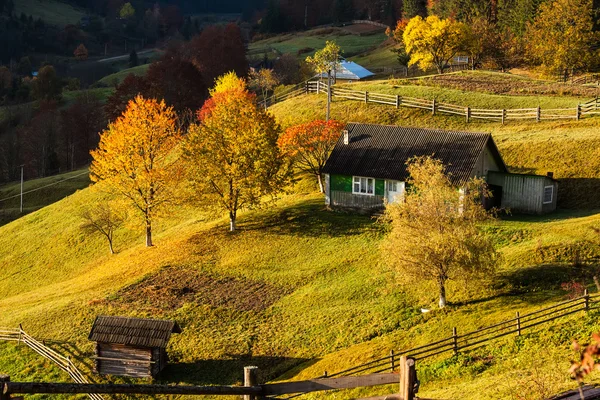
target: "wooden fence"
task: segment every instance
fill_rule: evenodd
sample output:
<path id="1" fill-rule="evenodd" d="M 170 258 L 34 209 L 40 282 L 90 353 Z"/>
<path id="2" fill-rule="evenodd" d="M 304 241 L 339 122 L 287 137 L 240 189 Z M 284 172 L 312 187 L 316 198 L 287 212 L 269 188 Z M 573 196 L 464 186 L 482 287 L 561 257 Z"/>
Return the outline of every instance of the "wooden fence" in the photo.
<path id="1" fill-rule="evenodd" d="M 468 123 L 473 119 L 496 121 L 503 123 L 512 120 L 532 120 L 538 122 L 548 120 L 558 120 L 565 119 L 578 120 L 584 117 L 600 114 L 600 100 L 596 98 L 572 108 L 542 109 L 541 107 L 517 109 L 491 109 L 473 108 L 447 103 L 439 102 L 435 99 L 431 100 L 397 95 L 377 93 L 366 91 L 361 91 L 332 86 L 331 91 L 331 98 L 340 98 L 368 103 L 374 103 L 392 106 L 397 108 L 404 107 L 424 109 L 429 111 L 434 115 L 439 113 L 444 114 L 463 116 Z M 310 81 L 305 83 L 304 93 L 328 94 L 328 85 L 320 81 Z M 292 92 L 293 96 L 286 97 L 288 98 L 302 94 L 302 90 L 299 88 Z"/>
<path id="2" fill-rule="evenodd" d="M 0 340 L 5 341 L 15 341 L 26 345 L 40 355 L 51 361 L 68 374 L 76 383 L 83 384 L 89 384 L 89 382 L 81 372 L 69 358 L 62 355 L 37 340 L 29 335 L 20 326 L 18 329 L 0 328 Z M 94 393 L 89 393 L 88 396 L 93 400 L 104 400 L 101 395 Z"/>
<path id="3" fill-rule="evenodd" d="M 327 376 L 332 377 L 345 376 L 366 373 L 376 374 L 386 371 L 392 371 L 397 368 L 400 354 L 417 360 L 421 360 L 447 353 L 456 354 L 461 351 L 470 350 L 484 345 L 493 340 L 509 335 L 520 336 L 523 332 L 539 325 L 544 324 L 577 312 L 600 309 L 600 292 L 590 295 L 586 290 L 583 296 L 561 302 L 549 307 L 525 314 L 516 313 L 515 317 L 504 321 L 469 332 L 462 334 L 454 327 L 451 335 L 445 338 L 420 346 L 395 352 L 391 351 L 389 355 L 365 363 Z"/>

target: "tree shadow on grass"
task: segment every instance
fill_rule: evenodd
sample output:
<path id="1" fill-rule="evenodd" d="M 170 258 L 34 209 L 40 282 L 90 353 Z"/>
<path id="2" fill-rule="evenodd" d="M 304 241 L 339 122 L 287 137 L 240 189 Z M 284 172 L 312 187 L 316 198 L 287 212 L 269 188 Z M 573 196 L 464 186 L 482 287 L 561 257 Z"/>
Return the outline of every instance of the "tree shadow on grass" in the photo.
<path id="1" fill-rule="evenodd" d="M 376 223 L 376 217 L 349 212 L 328 210 L 321 199 L 311 199 L 290 207 L 280 207 L 253 215 L 250 219 L 241 219 L 239 229 L 241 231 L 252 231 L 259 230 L 274 234 L 316 237 L 333 237 L 357 235 L 365 233 L 365 231 L 382 232 L 384 227 Z"/>
<path id="2" fill-rule="evenodd" d="M 184 382 L 188 384 L 199 385 L 204 385 L 215 384 L 226 385 L 241 384 L 243 381 L 243 368 L 246 366 L 256 366 L 259 368 L 258 373 L 258 381 L 262 383 L 275 379 L 279 377 L 291 369 L 303 364 L 307 367 L 319 361 L 318 359 L 292 358 L 288 357 L 250 356 L 234 356 L 227 359 L 204 360 L 188 363 L 171 363 L 161 372 L 157 378 L 157 383 Z"/>
<path id="3" fill-rule="evenodd" d="M 567 220 L 573 218 L 580 218 L 594 215 L 600 213 L 600 209 L 590 209 L 586 210 L 582 209 L 575 210 L 559 209 L 552 213 L 543 215 L 521 214 L 501 215 L 500 217 L 502 220 L 518 222 L 555 222 Z"/>

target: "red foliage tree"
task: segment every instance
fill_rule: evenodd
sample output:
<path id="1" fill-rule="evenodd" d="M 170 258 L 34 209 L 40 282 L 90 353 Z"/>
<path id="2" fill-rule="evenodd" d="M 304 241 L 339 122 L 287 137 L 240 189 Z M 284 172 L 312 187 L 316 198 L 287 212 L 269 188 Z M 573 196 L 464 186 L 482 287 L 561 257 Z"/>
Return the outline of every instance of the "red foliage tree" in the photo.
<path id="1" fill-rule="evenodd" d="M 150 97 L 151 91 L 151 86 L 146 78 L 134 75 L 135 74 L 129 74 L 117 87 L 115 93 L 108 98 L 104 108 L 106 116 L 111 121 L 115 121 L 125 111 L 130 100 L 134 99 L 139 94 L 145 97 Z"/>
<path id="2" fill-rule="evenodd" d="M 322 180 L 322 171 L 326 161 L 338 140 L 344 125 L 341 122 L 333 120 L 328 121 L 316 120 L 311 122 L 291 127 L 279 138 L 278 144 L 283 153 L 290 157 L 298 168 L 314 175 L 317 179 L 321 193 L 324 191 Z"/>
<path id="3" fill-rule="evenodd" d="M 232 22 L 224 27 L 220 26 L 210 26 L 203 30 L 201 34 L 192 39 L 189 46 L 190 50 L 189 57 L 199 70 L 204 78 L 204 82 L 207 87 L 213 87 L 215 78 L 233 70 L 239 76 L 246 76 L 248 69 L 248 63 L 245 54 L 245 48 L 239 26 Z"/>
<path id="4" fill-rule="evenodd" d="M 208 95 L 208 90 L 204 82 L 202 75 L 193 63 L 184 59 L 174 51 L 169 51 L 157 62 L 153 63 L 150 67 L 146 76 L 146 80 L 150 87 L 150 94 L 155 97 L 160 99 L 164 99 L 167 104 L 173 107 L 180 117 L 201 107 Z"/>

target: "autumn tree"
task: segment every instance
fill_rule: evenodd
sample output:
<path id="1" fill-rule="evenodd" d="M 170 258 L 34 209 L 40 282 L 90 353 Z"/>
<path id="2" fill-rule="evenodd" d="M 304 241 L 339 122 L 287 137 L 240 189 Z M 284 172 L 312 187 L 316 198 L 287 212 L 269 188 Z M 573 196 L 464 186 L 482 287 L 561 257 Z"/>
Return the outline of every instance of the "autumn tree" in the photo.
<path id="1" fill-rule="evenodd" d="M 316 73 L 320 74 L 327 73 L 327 78 L 328 86 L 330 87 L 332 83 L 331 79 L 333 71 L 334 77 L 336 72 L 340 67 L 341 48 L 333 41 L 326 41 L 326 44 L 324 48 L 318 51 L 312 56 L 307 57 L 306 62 L 311 65 Z M 331 90 L 327 90 L 327 103 L 326 120 L 328 121 L 330 116 Z"/>
<path id="2" fill-rule="evenodd" d="M 120 8 L 119 13 L 119 17 L 122 19 L 129 19 L 134 17 L 135 15 L 135 10 L 131 3 L 127 2 Z"/>
<path id="3" fill-rule="evenodd" d="M 430 157 L 420 157 L 409 160 L 408 169 L 410 177 L 407 183 L 408 189 L 404 196 L 404 201 L 387 205 L 385 215 L 389 223 L 390 232 L 384 245 L 385 254 L 389 257 L 389 262 L 399 270 L 401 276 L 409 281 L 433 281 L 438 287 L 440 309 L 446 305 L 446 285 L 448 280 L 463 280 L 468 281 L 488 275 L 494 271 L 498 257 L 491 237 L 482 230 L 480 224 L 492 217 L 484 210 L 480 196 L 483 181 L 476 179 L 460 183 L 462 190 L 458 190 L 455 182 L 445 174 L 445 167 L 441 162 Z"/>
<path id="4" fill-rule="evenodd" d="M 180 134 L 176 127 L 176 113 L 162 101 L 145 99 L 138 95 L 134 100 L 130 101 L 124 114 L 114 122 L 101 134 L 98 149 L 91 152 L 93 161 L 89 171 L 92 182 L 103 182 L 111 191 L 124 197 L 143 218 L 146 236 L 146 246 L 152 246 L 152 223 L 160 212 L 167 209 L 167 205 L 173 202 L 177 186 L 182 173 L 181 165 L 178 160 L 177 152 L 180 141 Z"/>
<path id="5" fill-rule="evenodd" d="M 408 25 L 409 19 L 402 19 L 397 21 L 395 28 L 392 30 L 389 26 L 386 30 L 386 35 L 392 39 L 397 45 L 390 51 L 396 53 L 398 61 L 400 65 L 407 66 L 411 58 L 407 54 L 403 39 L 403 35 L 407 25 Z"/>
<path id="6" fill-rule="evenodd" d="M 84 44 L 80 44 L 74 51 L 74 55 L 77 60 L 82 61 L 86 60 L 88 57 L 88 51 Z"/>
<path id="7" fill-rule="evenodd" d="M 465 47 L 465 41 L 468 37 L 468 32 L 466 24 L 449 19 L 441 19 L 436 16 L 430 16 L 425 19 L 418 16 L 409 21 L 403 34 L 403 40 L 407 53 L 410 57 L 409 65 L 418 64 L 422 71 L 434 66 L 441 75 L 456 54 Z"/>
<path id="8" fill-rule="evenodd" d="M 342 123 L 334 120 L 326 121 L 316 120 L 305 124 L 298 125 L 288 128 L 285 132 L 279 139 L 278 143 L 282 153 L 286 155 L 292 159 L 296 167 L 313 175 L 316 177 L 321 193 L 325 192 L 322 180 L 322 171 L 329 156 L 339 138 L 344 126 Z"/>
<path id="9" fill-rule="evenodd" d="M 278 84 L 279 82 L 273 70 L 264 68 L 258 70 L 251 67 L 249 75 L 249 83 L 250 87 L 256 92 L 260 92 L 264 104 L 265 110 L 267 107 L 267 99 L 268 93 L 274 89 Z"/>
<path id="10" fill-rule="evenodd" d="M 114 121 L 122 115 L 130 101 L 139 95 L 146 97 L 150 97 L 151 86 L 146 78 L 142 76 L 137 76 L 133 74 L 129 74 L 125 78 L 117 87 L 115 92 L 107 99 L 104 108 L 106 116 L 110 121 Z"/>
<path id="11" fill-rule="evenodd" d="M 230 71 L 234 71 L 238 76 L 245 76 L 248 70 L 248 64 L 245 53 L 246 51 L 242 38 L 241 30 L 238 25 L 231 23 L 224 27 L 216 25 L 212 25 L 205 28 L 200 35 L 194 36 L 187 47 L 187 57 L 196 65 L 203 77 L 206 87 L 212 87 L 216 78 L 221 75 Z"/>
<path id="12" fill-rule="evenodd" d="M 174 108 L 178 115 L 182 116 L 189 111 L 192 114 L 201 107 L 208 96 L 208 91 L 201 74 L 193 63 L 184 59 L 174 51 L 167 51 L 161 59 L 151 65 L 148 70 L 145 78 L 149 86 L 151 96 L 160 99 L 164 99 L 166 103 Z"/>
<path id="13" fill-rule="evenodd" d="M 39 69 L 38 76 L 33 79 L 32 84 L 33 96 L 39 100 L 55 100 L 60 99 L 62 92 L 62 81 L 57 75 L 56 71 L 52 65 L 46 65 Z"/>
<path id="14" fill-rule="evenodd" d="M 63 163 L 66 167 L 72 170 L 89 162 L 90 158 L 89 152 L 97 146 L 99 138 L 98 132 L 102 131 L 106 126 L 106 121 L 102 105 L 99 99 L 91 93 L 87 91 L 83 91 L 68 108 L 61 110 L 61 128 L 59 136 L 59 142 Z"/>
<path id="15" fill-rule="evenodd" d="M 544 3 L 539 7 L 539 12 L 533 23 L 528 25 L 526 49 L 528 57 L 532 61 L 542 65 L 550 73 L 559 73 L 566 77 L 573 69 L 588 68 L 595 57 L 595 53 L 591 48 L 598 36 L 593 30 L 594 23 L 591 0 L 556 0 Z"/>
<path id="16" fill-rule="evenodd" d="M 92 203 L 84 205 L 82 210 L 79 215 L 82 220 L 81 228 L 85 233 L 92 234 L 98 234 L 106 238 L 109 246 L 109 250 L 111 254 L 115 254 L 113 242 L 115 231 L 123 225 L 127 218 L 127 214 L 118 202 L 112 201 L 108 198 L 102 198 Z"/>
<path id="17" fill-rule="evenodd" d="M 235 230 L 238 210 L 260 206 L 264 196 L 273 196 L 282 191 L 288 176 L 285 163 L 277 145 L 280 129 L 273 117 L 256 104 L 256 97 L 246 89 L 242 80 L 238 79 L 238 84 L 229 83 L 221 86 L 225 90 L 212 90 L 212 96 L 204 105 L 197 115 L 201 123 L 190 126 L 184 147 L 184 158 L 189 164 L 190 179 L 195 190 L 206 204 L 228 212 L 231 232 Z"/>

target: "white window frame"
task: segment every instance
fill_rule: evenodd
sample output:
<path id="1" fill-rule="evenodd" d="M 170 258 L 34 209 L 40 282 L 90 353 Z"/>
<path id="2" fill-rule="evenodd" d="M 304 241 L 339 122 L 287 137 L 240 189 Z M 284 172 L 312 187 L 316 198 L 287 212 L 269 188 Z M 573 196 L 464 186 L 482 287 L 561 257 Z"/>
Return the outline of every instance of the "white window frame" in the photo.
<path id="1" fill-rule="evenodd" d="M 543 199 L 543 204 L 552 204 L 554 199 L 554 186 L 552 185 L 550 186 L 544 186 Z M 546 189 L 551 189 L 550 194 L 551 192 L 550 201 L 547 201 L 545 200 L 546 194 Z"/>
<path id="2" fill-rule="evenodd" d="M 352 192 L 353 194 L 370 196 L 374 196 L 376 190 L 375 186 L 376 182 L 375 178 L 366 177 L 358 176 L 353 176 L 352 183 Z M 372 180 L 372 185 L 373 191 L 372 193 L 364 192 L 360 191 L 362 188 L 362 184 L 361 179 L 365 179 L 366 188 L 368 191 L 368 180 Z M 355 184 L 358 183 L 359 185 L 359 192 L 355 191 Z M 360 181 L 356 182 L 357 178 Z"/>

